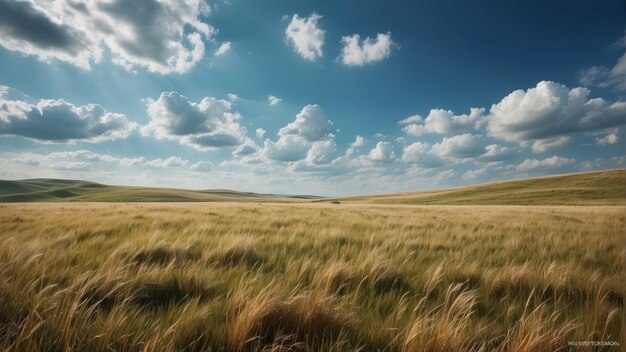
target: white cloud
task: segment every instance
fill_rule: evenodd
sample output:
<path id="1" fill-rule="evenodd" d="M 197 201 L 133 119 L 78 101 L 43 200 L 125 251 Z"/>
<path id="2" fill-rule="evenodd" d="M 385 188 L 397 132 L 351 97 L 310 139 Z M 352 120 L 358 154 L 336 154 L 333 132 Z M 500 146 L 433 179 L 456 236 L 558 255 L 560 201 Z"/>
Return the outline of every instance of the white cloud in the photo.
<path id="1" fill-rule="evenodd" d="M 514 155 L 516 151 L 514 148 L 499 145 L 495 144 L 490 144 L 485 147 L 485 152 L 478 157 L 478 161 L 489 162 L 494 162 L 506 160 L 511 159 Z"/>
<path id="2" fill-rule="evenodd" d="M 60 161 L 60 162 L 53 163 L 48 166 L 53 169 L 65 171 L 85 171 L 90 169 L 90 164 L 85 162 Z"/>
<path id="3" fill-rule="evenodd" d="M 601 66 L 593 66 L 579 73 L 579 81 L 582 86 L 589 86 L 596 84 L 601 87 L 608 87 L 612 86 L 622 91 L 626 90 L 626 50 L 613 67 Z M 612 46 L 623 48 L 621 49 L 626 49 L 626 36 L 625 36 Z"/>
<path id="4" fill-rule="evenodd" d="M 81 2 L 62 0 L 42 4 L 32 1 L 0 0 L 0 45 L 10 50 L 36 56 L 41 60 L 48 62 L 54 59 L 66 62 L 88 70 L 93 63 L 98 63 L 102 60 L 104 47 L 111 53 L 113 63 L 120 65 L 130 70 L 137 66 L 144 67 L 150 71 L 165 74 L 174 72 L 181 73 L 189 71 L 204 55 L 204 43 L 202 38 L 210 39 L 216 30 L 204 22 L 200 18 L 209 14 L 210 8 L 203 0 L 172 1 L 138 0 L 87 1 Z"/>
<path id="5" fill-rule="evenodd" d="M 420 115 L 414 115 L 399 122 L 406 125 L 403 129 L 407 134 L 414 136 L 419 136 L 425 133 L 431 133 L 446 134 L 471 129 L 479 129 L 483 119 L 484 108 L 471 108 L 469 115 L 465 114 L 456 116 L 451 110 L 435 109 L 430 110 L 429 114 L 424 121 Z"/>
<path id="6" fill-rule="evenodd" d="M 464 134 L 451 137 L 444 137 L 441 142 L 433 145 L 426 142 L 415 142 L 405 147 L 402 156 L 402 161 L 406 163 L 416 164 L 426 168 L 432 168 L 441 166 L 445 164 L 452 165 L 462 162 L 472 160 L 476 162 L 488 163 L 511 159 L 515 153 L 515 149 L 508 147 L 495 144 L 484 145 L 484 139 L 481 135 Z"/>
<path id="7" fill-rule="evenodd" d="M 305 59 L 313 61 L 323 56 L 323 50 L 325 31 L 319 27 L 318 22 L 322 17 L 314 13 L 307 17 L 300 17 L 296 14 L 294 14 L 291 21 L 286 29 L 286 34 L 287 40 L 293 44 L 295 51 Z"/>
<path id="8" fill-rule="evenodd" d="M 599 80 L 601 80 L 609 76 L 610 72 L 609 68 L 602 66 L 593 66 L 589 68 L 580 72 L 578 76 L 579 83 L 584 86 L 590 86 Z M 602 81 L 599 86 L 606 86 Z"/>
<path id="9" fill-rule="evenodd" d="M 295 120 L 279 130 L 278 136 L 297 135 L 309 142 L 313 142 L 329 138 L 332 138 L 333 125 L 331 121 L 327 119 L 323 111 L 319 105 L 308 105 L 303 108 L 301 112 L 297 114 Z"/>
<path id="10" fill-rule="evenodd" d="M 79 141 L 96 142 L 126 138 L 138 126 L 128 120 L 125 115 L 108 112 L 102 105 L 92 104 L 77 106 L 63 100 L 52 100 L 44 99 L 35 104 L 19 100 L 7 100 L 0 94 L 0 135 L 17 135 L 43 142 L 54 142 L 58 143 Z"/>
<path id="11" fill-rule="evenodd" d="M 580 166 L 581 170 L 586 171 L 596 170 L 602 168 L 606 166 L 607 162 L 606 160 L 599 158 L 594 159 L 596 160 L 589 160 L 581 162 Z"/>
<path id="12" fill-rule="evenodd" d="M 371 150 L 368 154 L 367 159 L 374 162 L 388 163 L 396 159 L 396 155 L 393 146 L 389 142 L 381 141 L 376 144 L 376 147 Z"/>
<path id="13" fill-rule="evenodd" d="M 13 162 L 30 166 L 38 166 L 42 163 L 41 162 L 40 158 L 36 157 L 24 156 L 21 156 L 13 158 L 10 160 Z"/>
<path id="14" fill-rule="evenodd" d="M 363 66 L 372 63 L 381 61 L 390 56 L 391 52 L 391 47 L 393 43 L 390 33 L 378 33 L 376 39 L 372 39 L 368 37 L 363 40 L 362 45 L 360 42 L 360 35 L 356 34 L 349 36 L 344 36 L 341 41 L 343 45 L 341 56 L 341 61 L 344 65 L 351 66 Z"/>
<path id="15" fill-rule="evenodd" d="M 462 179 L 467 180 L 471 180 L 479 178 L 484 177 L 489 174 L 490 168 L 485 165 L 485 166 L 482 167 L 478 169 L 470 170 L 466 171 L 461 177 Z"/>
<path id="16" fill-rule="evenodd" d="M 331 162 L 338 156 L 337 147 L 334 139 L 333 139 L 314 142 L 307 154 L 306 160 L 309 164 L 313 164 L 317 165 L 322 164 L 327 164 Z"/>
<path id="17" fill-rule="evenodd" d="M 325 156 L 331 147 L 335 145 L 332 124 L 326 117 L 322 109 L 317 105 L 306 105 L 296 116 L 294 121 L 279 129 L 277 141 L 266 139 L 260 149 L 251 139 L 245 143 L 250 145 L 245 149 L 240 148 L 244 153 L 236 152 L 232 155 L 242 157 L 238 160 L 230 164 L 254 164 L 270 162 L 292 163 L 301 160 L 303 163 L 329 161 Z M 256 132 L 258 138 L 263 138 L 267 132 L 260 127 Z"/>
<path id="18" fill-rule="evenodd" d="M 194 171 L 204 172 L 208 172 L 212 170 L 213 164 L 210 162 L 200 161 L 202 162 L 197 162 L 190 166 L 190 169 Z"/>
<path id="19" fill-rule="evenodd" d="M 272 160 L 284 162 L 289 162 L 301 160 L 305 158 L 310 147 L 303 139 L 296 135 L 283 135 L 276 142 L 266 139 L 264 143 L 264 152 L 267 157 Z"/>
<path id="20" fill-rule="evenodd" d="M 75 151 L 53 152 L 48 155 L 48 158 L 53 159 L 69 159 L 85 161 L 93 162 L 96 161 L 113 161 L 117 160 L 117 159 L 107 154 L 103 154 L 95 153 L 91 151 L 87 150 L 77 150 Z"/>
<path id="21" fill-rule="evenodd" d="M 610 145 L 614 144 L 618 142 L 620 138 L 619 137 L 616 133 L 611 133 L 601 138 L 596 138 L 596 141 L 597 145 L 603 146 Z"/>
<path id="22" fill-rule="evenodd" d="M 177 156 L 171 156 L 165 159 L 159 158 L 150 160 L 146 160 L 143 156 L 139 157 L 122 157 L 112 156 L 108 154 L 101 154 L 87 150 L 75 150 L 69 151 L 53 152 L 49 154 L 21 153 L 12 158 L 11 160 L 18 163 L 33 166 L 38 166 L 40 165 L 59 170 L 85 170 L 90 169 L 94 165 L 101 162 L 108 163 L 116 163 L 123 167 L 136 166 L 146 166 L 162 168 L 179 168 L 188 165 L 189 161 Z M 208 170 L 210 162 L 197 162 L 190 167 L 191 170 Z"/>
<path id="23" fill-rule="evenodd" d="M 626 53 L 624 53 L 619 59 L 615 66 L 611 69 L 609 77 L 609 84 L 613 84 L 617 86 L 621 90 L 626 90 Z"/>
<path id="24" fill-rule="evenodd" d="M 346 151 L 346 157 L 350 157 L 351 156 L 356 152 L 357 148 L 358 148 L 364 145 L 365 140 L 362 136 L 358 135 L 357 135 L 354 141 L 354 142 L 351 143 L 349 147 Z"/>
<path id="25" fill-rule="evenodd" d="M 240 146 L 247 138 L 245 129 L 237 122 L 240 118 L 239 113 L 231 111 L 231 102 L 210 97 L 205 97 L 198 103 L 191 102 L 185 97 L 175 92 L 163 92 L 157 100 L 146 99 L 148 114 L 150 118 L 149 124 L 143 126 L 141 130 L 144 135 L 153 134 L 159 139 L 177 140 L 181 144 L 189 145 L 200 150 L 211 150 L 226 147 Z"/>
<path id="26" fill-rule="evenodd" d="M 444 157 L 448 157 L 460 159 L 470 158 L 479 156 L 485 153 L 486 149 L 480 136 L 470 134 L 457 135 L 452 137 L 445 137 L 440 143 L 433 145 L 433 152 L 437 155 Z"/>
<path id="27" fill-rule="evenodd" d="M 402 157 L 402 161 L 406 163 L 416 164 L 426 168 L 432 168 L 437 167 L 443 165 L 443 160 L 437 155 L 432 151 L 432 147 L 429 143 L 425 142 L 416 142 L 409 145 L 404 148 Z"/>
<path id="28" fill-rule="evenodd" d="M 365 141 L 365 140 L 362 136 L 358 135 L 357 135 L 354 142 L 352 142 L 350 146 L 353 148 L 357 148 L 363 146 Z"/>
<path id="29" fill-rule="evenodd" d="M 249 164 L 253 163 L 271 163 L 275 162 L 286 163 L 287 170 L 295 172 L 336 173 L 345 168 L 349 157 L 345 155 L 341 156 L 337 149 L 331 121 L 327 119 L 322 109 L 317 105 L 307 105 L 296 116 L 294 120 L 279 130 L 277 141 L 266 139 L 262 147 L 250 155 L 240 159 L 240 162 Z"/>
<path id="30" fill-rule="evenodd" d="M 236 102 L 239 98 L 236 94 L 230 93 L 229 94 L 228 92 L 227 97 L 230 102 Z"/>
<path id="31" fill-rule="evenodd" d="M 573 141 L 573 138 L 568 136 L 560 136 L 551 138 L 536 140 L 533 143 L 531 148 L 534 153 L 541 153 L 554 150 L 563 148 L 568 145 Z"/>
<path id="32" fill-rule="evenodd" d="M 419 115 L 413 115 L 411 116 L 406 118 L 400 121 L 399 122 L 399 123 L 404 125 L 411 124 L 421 124 L 423 121 L 423 117 Z"/>
<path id="33" fill-rule="evenodd" d="M 268 98 L 268 103 L 270 106 L 274 106 L 280 103 L 282 99 L 279 98 L 275 96 L 269 95 Z"/>
<path id="34" fill-rule="evenodd" d="M 576 159 L 563 158 L 558 156 L 554 156 L 543 160 L 531 159 L 527 159 L 516 167 L 518 171 L 526 171 L 540 169 L 554 168 L 558 168 L 572 164 L 576 162 Z"/>
<path id="35" fill-rule="evenodd" d="M 227 41 L 221 44 L 214 54 L 216 56 L 220 56 L 225 54 L 229 51 L 231 50 L 231 42 Z"/>
<path id="36" fill-rule="evenodd" d="M 619 101 L 612 103 L 600 98 L 588 99 L 590 92 L 587 88 L 578 88 L 570 89 L 563 85 L 554 82 L 542 81 L 535 88 L 531 88 L 526 91 L 518 90 L 511 93 L 500 102 L 492 105 L 488 119 L 488 130 L 491 136 L 509 141 L 521 141 L 537 139 L 543 139 L 571 132 L 596 130 L 626 123 L 626 102 Z"/>
<path id="37" fill-rule="evenodd" d="M 144 164 L 146 160 L 145 159 L 144 157 L 139 157 L 135 158 L 119 158 L 118 161 L 120 166 L 133 166 L 140 165 Z"/>
<path id="38" fill-rule="evenodd" d="M 250 140 L 248 140 L 241 145 L 231 153 L 235 156 L 247 156 L 257 152 L 258 148 L 259 149 L 257 145 L 253 142 Z"/>
<path id="39" fill-rule="evenodd" d="M 146 162 L 146 165 L 149 166 L 165 168 L 176 167 L 181 167 L 185 166 L 190 162 L 187 160 L 185 160 L 180 157 L 176 156 L 171 156 L 170 158 L 164 159 L 159 158 Z"/>

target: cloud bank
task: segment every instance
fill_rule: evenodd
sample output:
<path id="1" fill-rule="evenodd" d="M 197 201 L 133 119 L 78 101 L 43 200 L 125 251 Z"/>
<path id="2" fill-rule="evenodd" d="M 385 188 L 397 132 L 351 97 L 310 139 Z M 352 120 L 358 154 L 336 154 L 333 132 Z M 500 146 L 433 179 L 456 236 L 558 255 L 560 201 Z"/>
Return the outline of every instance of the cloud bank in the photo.
<path id="1" fill-rule="evenodd" d="M 137 0 L 85 1 L 60 0 L 49 3 L 45 7 L 33 1 L 0 0 L 0 45 L 9 50 L 35 56 L 46 63 L 55 59 L 89 70 L 92 64 L 102 62 L 104 48 L 111 53 L 113 63 L 129 69 L 140 67 L 163 74 L 187 72 L 204 57 L 204 39 L 211 39 L 216 30 L 201 19 L 210 13 L 210 7 L 202 0 L 171 1 Z"/>

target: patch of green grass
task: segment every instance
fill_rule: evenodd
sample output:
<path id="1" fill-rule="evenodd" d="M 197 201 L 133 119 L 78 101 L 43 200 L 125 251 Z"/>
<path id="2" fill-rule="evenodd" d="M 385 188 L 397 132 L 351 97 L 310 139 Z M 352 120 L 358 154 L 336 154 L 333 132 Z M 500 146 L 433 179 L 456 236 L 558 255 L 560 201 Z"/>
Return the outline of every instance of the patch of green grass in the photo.
<path id="1" fill-rule="evenodd" d="M 621 169 L 604 171 L 561 175 L 497 182 L 459 188 L 434 191 L 412 192 L 372 196 L 352 197 L 340 199 L 342 201 L 388 204 L 441 205 L 626 205 L 626 169 Z"/>

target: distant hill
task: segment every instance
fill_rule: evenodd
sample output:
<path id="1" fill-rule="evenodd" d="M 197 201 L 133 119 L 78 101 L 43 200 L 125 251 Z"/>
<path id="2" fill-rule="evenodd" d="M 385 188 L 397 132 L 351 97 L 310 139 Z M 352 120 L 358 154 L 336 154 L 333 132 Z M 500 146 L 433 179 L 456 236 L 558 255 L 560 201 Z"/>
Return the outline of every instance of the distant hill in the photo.
<path id="1" fill-rule="evenodd" d="M 0 202 L 77 202 L 81 201 L 86 202 L 249 202 L 273 202 L 300 201 L 320 198 L 313 196 L 289 196 L 240 192 L 228 190 L 190 190 L 163 188 L 103 185 L 98 183 L 85 181 L 53 179 L 29 179 L 16 181 L 0 180 Z"/>
<path id="2" fill-rule="evenodd" d="M 0 180 L 0 202 L 171 202 L 325 202 L 424 205 L 620 205 L 626 205 L 626 169 L 618 169 L 594 172 L 558 175 L 488 183 L 471 186 L 438 190 L 340 198 L 324 198 L 313 196 L 293 196 L 240 192 L 228 190 L 189 190 L 165 188 L 121 186 L 112 186 L 86 181 L 51 179 L 33 179 L 14 181 Z"/>
<path id="3" fill-rule="evenodd" d="M 390 204 L 438 205 L 626 205 L 626 169 L 617 169 L 595 172 L 567 174 L 524 179 L 488 183 L 464 187 L 430 191 L 352 197 L 324 200 L 331 201 Z"/>

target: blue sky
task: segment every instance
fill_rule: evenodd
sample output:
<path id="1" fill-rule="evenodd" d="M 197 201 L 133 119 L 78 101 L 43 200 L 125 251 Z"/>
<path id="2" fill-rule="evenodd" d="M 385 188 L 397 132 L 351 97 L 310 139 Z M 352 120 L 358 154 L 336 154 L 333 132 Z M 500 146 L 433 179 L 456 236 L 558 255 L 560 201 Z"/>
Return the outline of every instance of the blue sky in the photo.
<path id="1" fill-rule="evenodd" d="M 51 177 L 92 180 L 106 183 L 207 189 L 224 188 L 259 192 L 346 195 L 438 188 L 520 177 L 624 167 L 626 108 L 625 4 L 621 1 L 414 1 L 201 1 L 111 0 L 101 1 L 43 0 L 19 1 L 0 0 L 0 179 Z"/>

